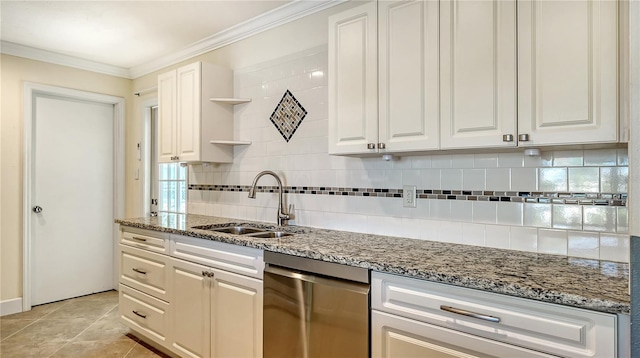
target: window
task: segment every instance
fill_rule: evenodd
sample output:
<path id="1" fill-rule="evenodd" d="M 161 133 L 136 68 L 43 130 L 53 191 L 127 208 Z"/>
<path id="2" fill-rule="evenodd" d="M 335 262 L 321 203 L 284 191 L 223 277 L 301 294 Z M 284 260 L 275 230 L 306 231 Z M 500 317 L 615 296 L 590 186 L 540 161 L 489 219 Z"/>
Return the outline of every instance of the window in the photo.
<path id="1" fill-rule="evenodd" d="M 178 163 L 158 163 L 158 169 L 159 175 L 157 180 L 158 192 L 158 212 L 179 213 L 186 213 L 186 197 L 187 193 L 186 166 L 183 166 Z"/>
<path id="2" fill-rule="evenodd" d="M 157 106 L 151 109 L 151 175 L 151 213 L 182 213 L 186 213 L 187 203 L 187 167 L 178 163 L 158 163 L 157 158 L 157 145 L 156 141 L 157 135 Z"/>

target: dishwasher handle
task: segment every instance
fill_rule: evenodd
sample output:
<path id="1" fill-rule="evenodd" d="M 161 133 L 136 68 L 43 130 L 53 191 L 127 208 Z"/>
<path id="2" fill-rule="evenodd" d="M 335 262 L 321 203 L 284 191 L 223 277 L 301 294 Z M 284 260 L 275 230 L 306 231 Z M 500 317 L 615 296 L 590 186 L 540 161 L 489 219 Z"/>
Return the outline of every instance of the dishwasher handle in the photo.
<path id="1" fill-rule="evenodd" d="M 370 289 L 370 285 L 342 279 L 338 278 L 326 278 L 309 273 L 290 269 L 281 267 L 271 264 L 267 264 L 264 271 L 266 273 L 311 283 L 323 285 L 339 289 L 343 289 L 362 294 L 368 294 Z"/>

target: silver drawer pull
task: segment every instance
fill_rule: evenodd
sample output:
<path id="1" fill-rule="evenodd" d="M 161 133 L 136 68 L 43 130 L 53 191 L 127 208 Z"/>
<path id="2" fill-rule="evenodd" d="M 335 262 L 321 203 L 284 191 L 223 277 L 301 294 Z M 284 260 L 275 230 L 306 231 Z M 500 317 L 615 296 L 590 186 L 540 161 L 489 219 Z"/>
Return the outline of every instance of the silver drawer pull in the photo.
<path id="1" fill-rule="evenodd" d="M 495 323 L 499 323 L 501 318 L 488 315 L 486 315 L 469 311 L 448 306 L 444 305 L 441 305 L 440 308 L 442 310 L 453 313 L 466 316 L 483 320 Z"/>
<path id="2" fill-rule="evenodd" d="M 135 268 L 131 269 L 135 272 L 136 272 L 140 274 L 146 275 L 147 273 L 148 272 Z"/>
<path id="3" fill-rule="evenodd" d="M 145 238 L 138 237 L 136 236 L 132 236 L 132 239 L 138 241 L 145 242 L 148 240 Z"/>
<path id="4" fill-rule="evenodd" d="M 138 312 L 135 310 L 134 310 L 131 312 L 138 316 L 144 319 L 146 319 L 147 316 Z"/>

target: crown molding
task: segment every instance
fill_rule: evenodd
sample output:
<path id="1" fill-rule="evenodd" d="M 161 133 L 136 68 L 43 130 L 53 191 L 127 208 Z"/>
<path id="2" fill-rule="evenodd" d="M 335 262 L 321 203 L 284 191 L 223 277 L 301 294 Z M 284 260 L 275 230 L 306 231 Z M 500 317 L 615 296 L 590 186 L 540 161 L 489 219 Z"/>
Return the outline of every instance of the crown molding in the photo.
<path id="1" fill-rule="evenodd" d="M 205 38 L 194 43 L 182 50 L 172 54 L 139 66 L 135 66 L 130 69 L 132 77 L 136 78 L 188 59 L 222 47 L 287 23 L 343 3 L 349 0 L 332 0 L 312 1 L 296 0 L 289 3 Z"/>
<path id="2" fill-rule="evenodd" d="M 137 78 L 169 66 L 230 44 L 287 23 L 340 4 L 349 0 L 320 0 L 316 1 L 296 0 L 205 38 L 190 45 L 182 50 L 141 65 L 125 68 L 97 62 L 4 41 L 0 41 L 0 53 L 31 59 L 109 75 L 131 79 Z"/>
<path id="3" fill-rule="evenodd" d="M 31 47 L 4 41 L 0 41 L 0 53 L 55 64 L 113 76 L 132 79 L 129 69 L 88 60 Z"/>

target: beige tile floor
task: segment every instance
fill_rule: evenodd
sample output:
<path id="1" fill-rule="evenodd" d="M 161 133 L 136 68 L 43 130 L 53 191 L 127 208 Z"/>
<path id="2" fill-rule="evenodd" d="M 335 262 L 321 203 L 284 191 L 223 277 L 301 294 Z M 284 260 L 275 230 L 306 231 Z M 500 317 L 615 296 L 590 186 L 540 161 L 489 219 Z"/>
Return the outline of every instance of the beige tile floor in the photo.
<path id="1" fill-rule="evenodd" d="M 146 345 L 130 334 L 128 329 L 118 321 L 118 294 L 115 290 L 52 303 L 33 307 L 31 311 L 0 317 L 0 358 L 44 357 L 59 358 L 67 357 L 71 358 L 152 358 L 159 357 L 166 358 L 167 356 Z"/>

